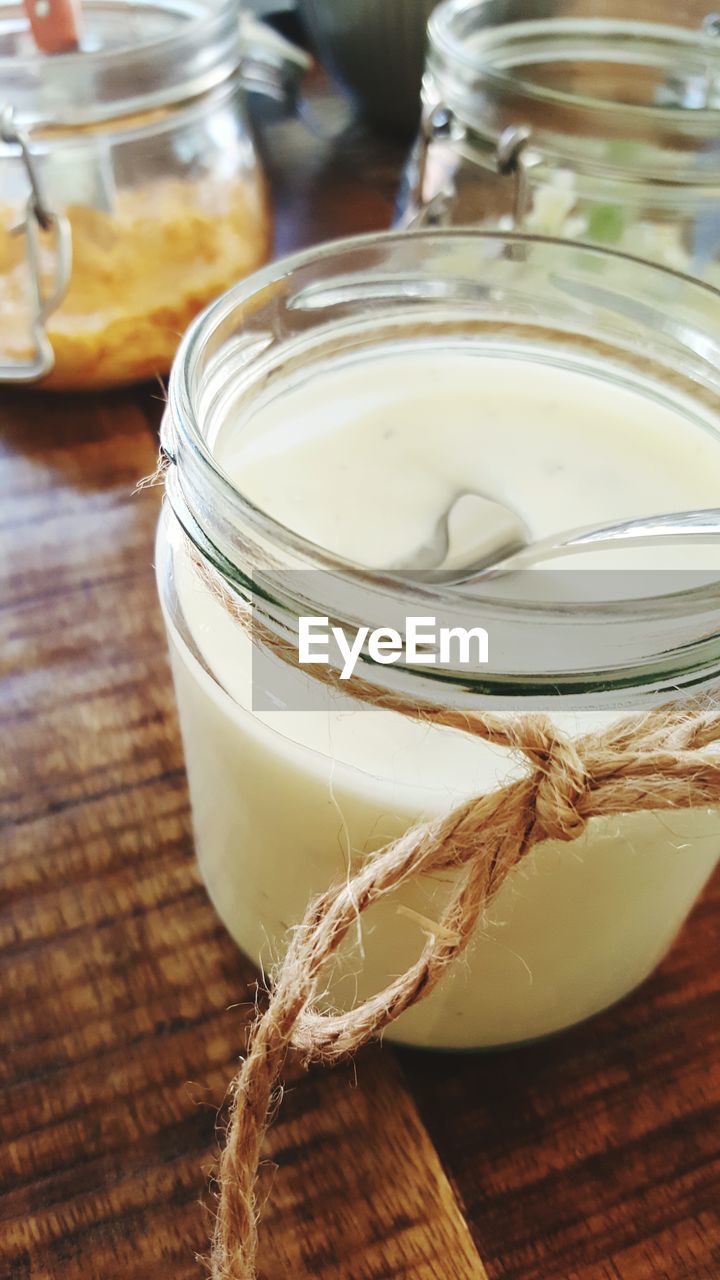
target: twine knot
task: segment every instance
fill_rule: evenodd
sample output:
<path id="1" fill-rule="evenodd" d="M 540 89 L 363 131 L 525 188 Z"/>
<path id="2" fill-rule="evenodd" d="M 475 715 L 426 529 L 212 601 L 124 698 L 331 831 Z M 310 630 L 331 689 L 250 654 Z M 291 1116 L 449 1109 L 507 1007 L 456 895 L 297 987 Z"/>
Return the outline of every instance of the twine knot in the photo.
<path id="1" fill-rule="evenodd" d="M 578 807 L 587 797 L 592 785 L 587 768 L 573 740 L 557 732 L 547 716 L 536 715 L 525 720 L 520 727 L 517 744 L 535 772 L 535 795 L 534 802 L 536 839 L 555 839 L 563 841 L 575 839 L 584 832 L 589 818 Z"/>

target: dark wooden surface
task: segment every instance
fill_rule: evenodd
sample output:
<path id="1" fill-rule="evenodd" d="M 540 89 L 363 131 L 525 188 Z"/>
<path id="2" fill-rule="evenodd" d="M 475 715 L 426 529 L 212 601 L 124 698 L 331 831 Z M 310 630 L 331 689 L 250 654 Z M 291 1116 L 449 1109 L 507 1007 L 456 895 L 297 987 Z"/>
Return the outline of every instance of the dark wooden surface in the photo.
<path id="1" fill-rule="evenodd" d="M 0 1008 L 0 1277 L 5 1280 L 185 1280 L 204 1275 L 197 1259 L 208 1237 L 207 1180 L 216 1144 L 216 1116 L 241 1045 L 255 975 L 216 921 L 194 869 L 184 771 L 151 566 L 158 491 L 133 492 L 135 481 L 153 469 L 161 393 L 146 388 L 87 399 L 2 391 L 0 418 Z M 640 992 L 611 1012 L 555 1040 L 511 1052 L 459 1057 L 369 1049 L 352 1068 L 294 1079 L 267 1146 L 276 1165 L 263 1236 L 263 1275 L 273 1280 L 551 1280 L 717 1280 L 720 1275 L 720 1006 L 717 964 L 720 898 L 716 880 L 662 969 Z M 402 148 L 349 134 L 329 144 L 288 123 L 268 136 L 281 249 L 388 224 Z"/>

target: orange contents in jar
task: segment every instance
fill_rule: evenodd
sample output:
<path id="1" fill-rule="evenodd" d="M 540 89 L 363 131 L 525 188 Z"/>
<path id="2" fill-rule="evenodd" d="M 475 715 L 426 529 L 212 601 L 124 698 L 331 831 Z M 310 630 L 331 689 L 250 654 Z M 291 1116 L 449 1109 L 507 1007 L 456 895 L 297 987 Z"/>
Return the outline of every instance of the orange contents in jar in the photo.
<path id="1" fill-rule="evenodd" d="M 142 187 L 124 189 L 113 198 L 111 211 L 74 204 L 65 209 L 72 231 L 72 267 L 69 289 L 60 307 L 49 318 L 46 329 L 55 354 L 55 366 L 40 385 L 64 389 L 98 388 L 141 380 L 168 371 L 180 337 L 190 321 L 212 298 L 265 262 L 270 250 L 270 220 L 262 183 L 237 180 L 221 184 L 214 180 L 159 179 Z M 0 284 L 0 360 L 24 361 L 31 355 L 31 321 L 24 237 L 8 234 L 19 219 L 17 208 L 0 210 Z M 52 244 L 43 245 L 43 271 L 49 292 L 52 275 Z"/>

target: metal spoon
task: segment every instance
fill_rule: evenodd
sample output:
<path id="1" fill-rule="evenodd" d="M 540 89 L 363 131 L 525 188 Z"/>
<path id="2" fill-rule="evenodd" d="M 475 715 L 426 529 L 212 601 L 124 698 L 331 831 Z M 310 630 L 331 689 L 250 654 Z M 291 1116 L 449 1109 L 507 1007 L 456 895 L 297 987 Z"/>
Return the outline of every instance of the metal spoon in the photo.
<path id="1" fill-rule="evenodd" d="M 529 533 L 527 526 L 512 510 L 503 504 L 475 493 L 465 493 L 454 499 L 441 519 L 431 540 L 415 552 L 412 557 L 399 567 L 404 571 L 411 571 L 416 580 L 427 581 L 452 582 L 456 576 L 459 580 L 484 566 L 496 563 L 528 545 Z"/>
<path id="2" fill-rule="evenodd" d="M 424 578 L 445 585 L 470 586 L 493 575 L 527 568 L 539 562 L 585 551 L 644 545 L 665 545 L 674 543 L 701 544 L 720 538 L 720 508 L 661 514 L 632 519 L 604 526 L 589 525 L 562 532 L 534 542 L 528 542 L 527 528 L 517 515 L 502 505 L 473 494 L 466 494 L 454 502 L 447 513 L 447 547 L 445 557 L 431 570 L 422 574 Z M 479 522 L 472 533 L 473 518 Z M 488 516 L 493 520 L 488 530 Z"/>

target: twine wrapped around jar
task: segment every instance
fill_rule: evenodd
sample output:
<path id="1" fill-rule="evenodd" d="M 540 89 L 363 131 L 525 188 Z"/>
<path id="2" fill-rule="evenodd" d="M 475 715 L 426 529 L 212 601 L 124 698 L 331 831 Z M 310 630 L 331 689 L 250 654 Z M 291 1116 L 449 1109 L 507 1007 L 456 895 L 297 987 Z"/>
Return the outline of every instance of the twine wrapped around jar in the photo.
<path id="1" fill-rule="evenodd" d="M 255 1280 L 258 1212 L 255 1190 L 262 1147 L 287 1055 L 293 1050 L 303 1065 L 332 1065 L 358 1050 L 410 1007 L 427 996 L 470 943 L 482 912 L 497 894 L 510 872 L 543 840 L 572 841 L 583 833 L 590 819 L 633 812 L 720 806 L 720 700 L 717 691 L 659 706 L 573 740 L 558 733 L 547 716 L 537 713 L 514 716 L 472 712 L 408 698 L 355 677 L 341 688 L 358 701 L 429 724 L 451 728 L 513 751 L 527 763 L 526 775 L 496 790 L 469 798 L 440 819 L 419 824 L 365 859 L 355 874 L 316 897 L 293 932 L 286 955 L 270 979 L 268 1005 L 251 1027 L 246 1055 L 230 1089 L 231 1113 L 217 1174 L 219 1193 L 211 1260 L 212 1280 Z M 455 887 L 418 960 L 382 990 L 346 1012 L 325 1013 L 315 1006 L 325 966 L 368 908 L 417 877 L 453 870 Z M 249 611 L 241 599 L 193 552 L 195 568 L 233 617 L 244 627 L 251 625 Z M 285 662 L 298 665 L 294 645 L 252 619 L 253 637 Z M 339 689 L 339 677 L 330 666 L 313 667 L 313 677 Z"/>

